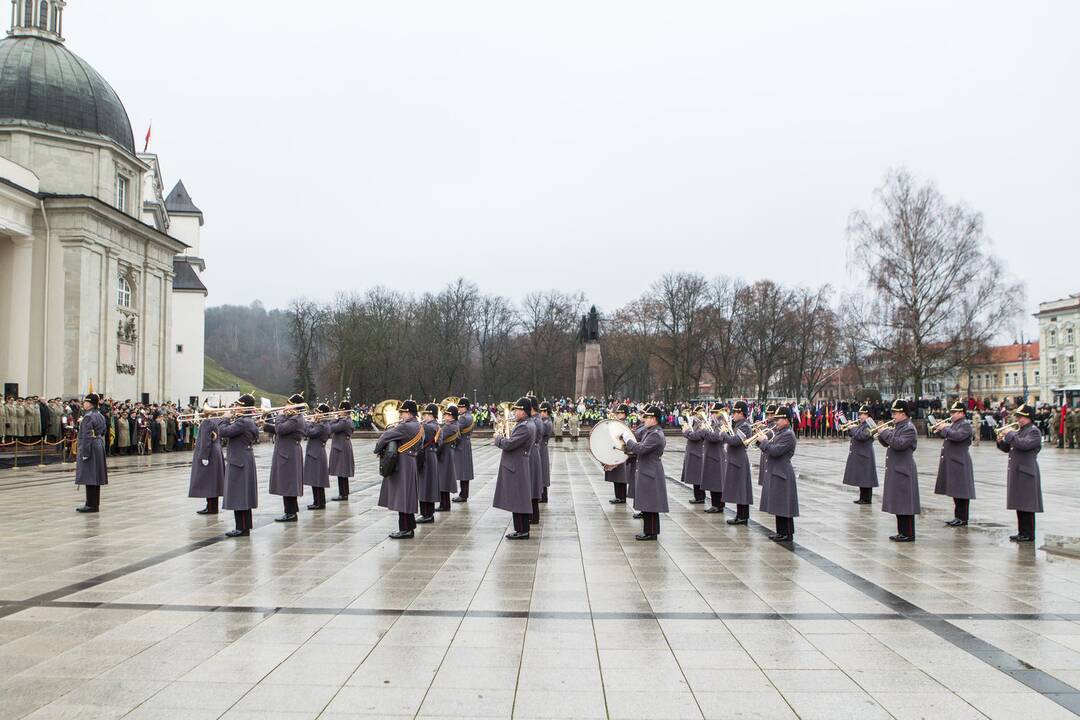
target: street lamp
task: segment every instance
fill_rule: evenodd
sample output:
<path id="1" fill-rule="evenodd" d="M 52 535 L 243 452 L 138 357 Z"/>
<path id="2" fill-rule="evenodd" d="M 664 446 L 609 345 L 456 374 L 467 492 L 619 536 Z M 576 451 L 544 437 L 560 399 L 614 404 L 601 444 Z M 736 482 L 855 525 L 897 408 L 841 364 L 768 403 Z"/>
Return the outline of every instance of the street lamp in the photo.
<path id="1" fill-rule="evenodd" d="M 1026 367 L 1026 363 L 1028 356 L 1027 347 L 1028 343 L 1024 337 L 1023 331 L 1021 331 L 1021 342 L 1020 357 L 1022 365 L 1022 382 L 1023 402 L 1027 404 L 1028 398 L 1028 379 Z"/>

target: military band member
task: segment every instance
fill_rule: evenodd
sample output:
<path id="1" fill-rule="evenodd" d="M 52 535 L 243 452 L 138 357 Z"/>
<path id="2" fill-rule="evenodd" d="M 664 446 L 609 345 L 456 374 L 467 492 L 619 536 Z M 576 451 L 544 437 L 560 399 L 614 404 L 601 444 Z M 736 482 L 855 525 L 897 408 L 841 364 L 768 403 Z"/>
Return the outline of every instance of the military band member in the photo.
<path id="1" fill-rule="evenodd" d="M 754 503 L 751 465 L 744 440 L 752 436 L 753 430 L 747 419 L 748 405 L 740 400 L 733 405 L 731 417 L 731 433 L 723 434 L 722 438 L 725 445 L 725 468 L 723 478 L 723 497 L 726 502 L 736 504 L 737 510 L 736 517 L 725 521 L 730 525 L 748 525 L 750 513 L 750 506 Z"/>
<path id="2" fill-rule="evenodd" d="M 458 422 L 458 410 L 457 406 L 449 405 L 443 413 L 442 438 L 438 454 L 438 467 L 440 502 L 438 511 L 449 512 L 451 508 L 451 495 L 458 491 L 456 473 L 459 463 L 457 458 L 460 429 Z"/>
<path id="3" fill-rule="evenodd" d="M 859 488 L 859 498 L 854 501 L 855 504 L 868 505 L 872 503 L 873 488 L 879 486 L 874 448 L 874 437 L 869 426 L 870 414 L 870 406 L 864 405 L 859 408 L 858 415 L 859 424 L 847 430 L 851 438 L 843 479 L 843 484 Z"/>
<path id="4" fill-rule="evenodd" d="M 188 498 L 205 498 L 207 505 L 196 514 L 219 514 L 219 498 L 224 494 L 225 472 L 225 464 L 220 440 L 219 427 L 224 421 L 220 418 L 209 418 L 201 422 L 193 453 Z M 121 418 L 121 423 L 126 426 L 126 419 Z"/>
<path id="5" fill-rule="evenodd" d="M 305 422 L 298 411 L 290 409 L 281 412 L 279 417 L 273 417 L 265 421 L 264 428 L 268 433 L 275 436 L 269 483 L 269 493 L 283 497 L 283 515 L 275 518 L 275 522 L 297 522 L 299 509 L 298 498 L 303 495 L 304 459 L 301 443 Z M 299 405 L 305 402 L 300 393 L 289 396 L 288 405 Z"/>
<path id="6" fill-rule="evenodd" d="M 258 479 L 252 446 L 258 439 L 259 431 L 255 420 L 249 416 L 229 413 L 218 427 L 219 436 L 226 441 L 226 473 L 223 502 L 224 509 L 234 511 L 235 529 L 226 533 L 228 537 L 248 536 L 253 527 L 252 510 L 258 507 Z M 249 394 L 244 394 L 233 404 L 238 408 L 255 408 L 255 398 Z"/>
<path id="7" fill-rule="evenodd" d="M 572 403 L 568 406 L 566 419 L 567 429 L 572 443 L 576 443 L 580 434 L 580 420 L 576 408 Z"/>
<path id="8" fill-rule="evenodd" d="M 355 475 L 355 463 L 352 443 L 353 423 L 350 414 L 331 422 L 329 426 L 331 434 L 331 446 L 328 465 L 329 475 L 337 477 L 338 487 L 338 495 L 331 500 L 336 501 L 347 501 L 350 490 L 350 478 Z M 351 402 L 343 401 L 339 405 L 339 410 L 352 410 Z"/>
<path id="9" fill-rule="evenodd" d="M 689 502 L 693 504 L 705 504 L 705 493 L 701 488 L 701 480 L 703 463 L 705 430 L 697 418 L 697 414 L 703 410 L 700 406 L 694 409 L 694 416 L 688 424 L 682 428 L 682 433 L 686 441 L 681 481 L 693 487 L 693 497 Z"/>
<path id="10" fill-rule="evenodd" d="M 554 433 L 553 423 L 551 417 L 551 404 L 545 401 L 539 404 L 539 415 L 543 431 L 540 444 L 540 453 L 543 478 L 543 488 L 540 503 L 548 503 L 548 492 L 551 482 L 549 442 Z"/>
<path id="11" fill-rule="evenodd" d="M 383 477 L 378 505 L 398 513 L 398 530 L 389 534 L 391 539 L 404 539 L 413 538 L 416 525 L 416 514 L 418 506 L 416 456 L 421 450 L 424 431 L 417 419 L 417 404 L 411 400 L 405 400 L 399 407 L 400 421 L 382 433 L 375 446 L 375 454 L 381 457 L 391 453 L 396 454 L 396 463 L 391 473 Z"/>
<path id="12" fill-rule="evenodd" d="M 973 435 L 972 425 L 966 420 L 966 408 L 962 402 L 956 401 L 950 408 L 951 424 L 938 431 L 943 440 L 934 494 L 951 496 L 954 501 L 954 518 L 946 522 L 947 526 L 960 527 L 968 525 L 970 500 L 975 499 L 975 485 L 972 461 L 969 450 Z"/>
<path id="13" fill-rule="evenodd" d="M 666 477 L 662 461 L 666 440 L 659 424 L 660 409 L 653 405 L 647 405 L 642 412 L 643 424 L 644 428 L 638 438 L 634 433 L 623 438 L 627 451 L 637 459 L 634 498 L 634 508 L 642 514 L 643 526 L 642 532 L 635 535 L 635 539 L 641 541 L 655 541 L 660 531 L 660 521 L 659 514 L 669 512 Z"/>
<path id="14" fill-rule="evenodd" d="M 516 425 L 507 437 L 496 433 L 494 443 L 501 451 L 500 461 L 492 507 L 512 512 L 514 531 L 505 536 L 510 540 L 529 539 L 530 516 L 532 512 L 532 486 L 529 454 L 534 441 L 535 427 L 527 421 L 531 401 L 523 397 L 516 402 L 513 408 Z"/>
<path id="15" fill-rule="evenodd" d="M 758 464 L 758 485 L 763 486 L 766 475 L 767 456 L 763 453 L 759 453 Z M 772 427 L 774 423 L 773 418 L 778 408 L 776 404 L 768 404 L 765 409 L 765 416 L 764 421 L 766 427 Z"/>
<path id="16" fill-rule="evenodd" d="M 422 416 L 422 425 L 424 429 L 423 450 L 417 457 L 418 465 L 418 497 L 421 516 L 416 520 L 419 525 L 433 522 L 436 503 L 440 501 L 439 468 L 439 455 L 442 445 L 442 429 L 437 420 L 438 404 L 430 403 L 425 406 Z"/>
<path id="17" fill-rule="evenodd" d="M 723 437 L 726 433 L 718 426 L 724 407 L 719 403 L 714 403 L 710 409 L 711 420 L 709 424 L 703 424 L 701 430 L 703 434 L 702 447 L 702 470 L 700 485 L 702 492 L 708 492 L 710 496 L 710 506 L 705 508 L 705 513 L 722 513 L 725 505 L 723 492 L 724 486 L 725 455 Z"/>
<path id="18" fill-rule="evenodd" d="M 326 490 L 329 486 L 328 460 L 325 445 L 331 433 L 328 421 L 312 422 L 304 420 L 302 433 L 307 440 L 303 463 L 303 484 L 312 488 L 313 503 L 308 505 L 309 510 L 326 509 Z M 317 406 L 316 412 L 325 414 L 330 412 L 330 407 L 324 403 Z"/>
<path id="19" fill-rule="evenodd" d="M 882 511 L 897 515 L 897 535 L 890 536 L 890 540 L 897 542 L 913 542 L 915 538 L 915 516 L 921 512 L 917 469 L 913 454 L 917 444 L 918 432 L 910 421 L 908 405 L 905 401 L 896 399 L 891 407 L 894 428 L 879 431 L 878 441 L 887 448 Z"/>
<path id="20" fill-rule="evenodd" d="M 528 421 L 533 429 L 533 444 L 530 450 L 530 477 L 532 485 L 532 512 L 530 523 L 535 524 L 540 523 L 540 512 L 539 503 L 543 495 L 543 473 L 540 455 L 540 445 L 543 432 L 542 422 L 539 417 L 539 404 L 536 398 L 529 396 L 529 416 Z"/>
<path id="21" fill-rule="evenodd" d="M 469 484 L 474 477 L 474 462 L 471 439 L 475 424 L 474 416 L 471 410 L 471 401 L 466 397 L 461 397 L 458 402 L 460 436 L 458 442 L 457 456 L 459 460 L 459 465 L 457 469 L 457 481 L 460 488 L 459 494 L 453 498 L 453 502 L 466 502 L 469 495 Z"/>
<path id="22" fill-rule="evenodd" d="M 636 488 L 637 457 L 630 453 L 627 460 L 627 497 L 632 500 L 635 496 Z M 643 419 L 639 415 L 636 426 L 633 429 L 634 439 L 640 442 L 647 428 L 644 424 Z M 633 519 L 643 519 L 643 513 L 635 511 L 633 515 Z"/>
<path id="23" fill-rule="evenodd" d="M 1032 542 L 1035 538 L 1035 514 L 1044 512 L 1041 488 L 1041 474 L 1037 458 L 1042 446 L 1042 434 L 1033 423 L 1034 409 L 1026 403 L 1018 408 L 1015 413 L 1018 430 L 1006 433 L 997 444 L 998 448 L 1009 454 L 1007 477 L 1007 509 L 1016 510 L 1018 525 L 1018 534 L 1009 537 L 1012 542 Z"/>
<path id="24" fill-rule="evenodd" d="M 791 410 L 784 406 L 777 406 L 773 416 L 775 433 L 772 437 L 759 443 L 762 455 L 766 459 L 766 474 L 761 494 L 760 511 L 775 515 L 776 533 L 768 535 L 770 539 L 779 542 L 788 542 L 794 539 L 794 518 L 799 516 L 799 505 L 795 472 L 790 461 L 796 449 L 797 439 L 791 427 Z"/>
<path id="25" fill-rule="evenodd" d="M 612 504 L 625 504 L 627 496 L 627 487 L 629 467 L 630 463 L 628 458 L 627 462 L 613 466 L 603 465 L 605 481 L 613 484 L 614 497 L 608 501 Z M 629 412 L 628 405 L 622 404 L 617 407 L 614 418 L 625 423 Z"/>
<path id="26" fill-rule="evenodd" d="M 99 513 L 101 486 L 108 484 L 104 439 L 106 431 L 106 421 L 98 410 L 100 398 L 96 393 L 89 393 L 84 399 L 82 404 L 84 413 L 80 419 L 77 440 L 77 458 L 75 484 L 85 486 L 85 505 L 76 509 L 78 513 Z"/>

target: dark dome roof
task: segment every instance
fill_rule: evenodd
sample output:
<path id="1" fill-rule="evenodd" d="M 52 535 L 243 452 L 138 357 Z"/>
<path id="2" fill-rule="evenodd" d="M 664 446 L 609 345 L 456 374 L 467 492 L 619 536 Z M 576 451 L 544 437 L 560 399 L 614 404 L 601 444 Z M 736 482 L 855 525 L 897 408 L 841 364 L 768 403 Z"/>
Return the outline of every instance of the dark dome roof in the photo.
<path id="1" fill-rule="evenodd" d="M 135 147 L 129 118 L 120 99 L 110 85 L 88 64 L 69 50 L 60 42 L 26 36 L 0 39 L 0 126 L 27 126 L 58 131 L 67 134 L 111 141 L 134 155 Z"/>

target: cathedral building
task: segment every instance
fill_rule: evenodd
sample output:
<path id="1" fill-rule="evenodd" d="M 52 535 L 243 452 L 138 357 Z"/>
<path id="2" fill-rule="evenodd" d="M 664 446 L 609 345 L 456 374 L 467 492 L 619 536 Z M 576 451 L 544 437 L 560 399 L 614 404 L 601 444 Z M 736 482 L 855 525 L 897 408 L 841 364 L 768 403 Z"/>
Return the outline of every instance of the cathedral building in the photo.
<path id="1" fill-rule="evenodd" d="M 198 241 L 204 218 L 181 181 L 166 195 L 157 155 L 137 153 L 129 117 L 117 93 L 89 64 L 66 48 L 63 0 L 13 0 L 9 36 L 0 41 L 0 379 L 6 394 L 75 397 L 89 389 L 119 399 L 182 400 L 203 394 L 203 313 L 207 291 L 200 278 L 204 268 Z"/>

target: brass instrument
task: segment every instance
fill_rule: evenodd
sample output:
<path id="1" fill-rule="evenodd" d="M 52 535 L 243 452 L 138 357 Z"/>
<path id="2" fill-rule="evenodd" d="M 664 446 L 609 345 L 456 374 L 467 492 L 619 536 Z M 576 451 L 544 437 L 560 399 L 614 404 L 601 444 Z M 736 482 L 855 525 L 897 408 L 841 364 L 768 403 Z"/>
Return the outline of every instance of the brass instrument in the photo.
<path id="1" fill-rule="evenodd" d="M 711 427 L 724 434 L 731 434 L 733 433 L 731 425 L 730 415 L 725 411 L 721 411 L 714 416 L 710 415 L 709 421 Z"/>
<path id="2" fill-rule="evenodd" d="M 177 416 L 177 421 L 197 424 L 204 420 L 223 416 L 230 411 L 237 408 L 223 407 L 206 407 L 187 413 L 182 413 Z M 244 408 L 250 410 L 256 410 L 256 408 Z"/>
<path id="3" fill-rule="evenodd" d="M 513 415 L 514 402 L 503 402 L 498 404 L 498 410 L 502 417 L 495 418 L 494 427 L 494 434 L 498 437 L 509 437 L 517 423 Z"/>
<path id="4" fill-rule="evenodd" d="M 1020 426 L 1018 421 L 1014 421 L 1011 423 L 1007 424 L 995 429 L 995 439 L 999 441 L 1003 440 L 1005 435 L 1010 432 L 1019 430 Z"/>
<path id="5" fill-rule="evenodd" d="M 893 429 L 895 426 L 895 420 L 890 420 L 884 423 L 876 424 L 871 428 L 871 434 L 875 439 L 883 431 L 887 429 Z"/>
<path id="6" fill-rule="evenodd" d="M 304 419 L 310 422 L 319 422 L 327 420 L 333 420 L 345 417 L 351 416 L 351 410 L 345 410 L 335 410 L 323 413 L 310 413 L 304 415 Z"/>
<path id="7" fill-rule="evenodd" d="M 744 446 L 747 447 L 757 442 L 771 440 L 777 434 L 778 430 L 773 426 L 764 426 L 748 437 L 743 439 Z"/>
<path id="8" fill-rule="evenodd" d="M 380 431 L 385 431 L 386 429 L 395 425 L 401 421 L 399 408 L 401 401 L 394 399 L 388 399 L 380 402 L 375 406 L 372 412 L 372 424 Z"/>
<path id="9" fill-rule="evenodd" d="M 929 428 L 929 432 L 933 433 L 937 433 L 953 422 L 951 418 L 945 418 L 941 420 L 934 422 Z"/>
<path id="10" fill-rule="evenodd" d="M 856 419 L 856 420 L 849 421 L 844 413 L 837 413 L 837 418 L 838 422 L 837 427 L 838 431 L 843 432 L 847 432 L 863 424 L 865 421 Z"/>

